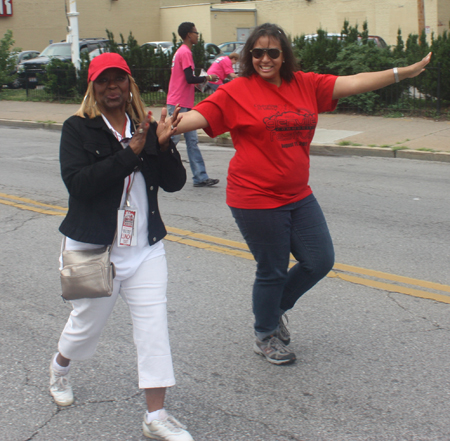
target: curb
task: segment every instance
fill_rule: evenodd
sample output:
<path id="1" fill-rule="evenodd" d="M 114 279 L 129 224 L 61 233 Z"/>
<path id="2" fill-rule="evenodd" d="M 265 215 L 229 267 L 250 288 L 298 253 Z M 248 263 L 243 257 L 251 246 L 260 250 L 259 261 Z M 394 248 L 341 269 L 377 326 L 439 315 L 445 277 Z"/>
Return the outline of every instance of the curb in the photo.
<path id="1" fill-rule="evenodd" d="M 383 157 L 396 158 L 395 151 L 389 149 L 383 148 L 370 147 L 358 146 L 344 146 L 330 145 L 316 144 L 312 143 L 310 147 L 310 155 L 333 156 L 348 156 L 352 155 L 357 156 L 368 156 Z"/>
<path id="2" fill-rule="evenodd" d="M 0 119 L 0 126 L 3 126 L 29 128 L 37 129 L 38 128 L 50 130 L 57 130 L 61 131 L 63 124 L 59 123 L 48 123 L 32 121 L 12 120 Z"/>
<path id="3" fill-rule="evenodd" d="M 386 148 L 358 146 L 342 146 L 318 144 L 312 143 L 310 147 L 310 154 L 320 156 L 364 156 L 394 158 L 421 160 L 429 161 L 444 162 L 450 163 L 450 152 L 433 152 L 402 149 L 404 150 L 394 150 Z M 32 121 L 28 121 L 0 119 L 0 126 L 30 128 L 36 129 L 37 128 L 49 130 L 62 130 L 63 123 L 48 123 Z M 198 139 L 199 143 L 208 143 L 227 148 L 233 148 L 233 144 L 231 138 L 216 138 L 212 139 L 202 131 L 198 131 Z"/>
<path id="4" fill-rule="evenodd" d="M 311 144 L 310 151 L 311 155 L 334 156 L 342 156 L 346 155 L 396 158 L 407 159 L 421 160 L 441 162 L 450 162 L 450 152 L 435 152 L 412 150 L 404 149 L 398 150 L 394 150 L 386 148 L 358 146 L 343 146 L 329 145 Z"/>

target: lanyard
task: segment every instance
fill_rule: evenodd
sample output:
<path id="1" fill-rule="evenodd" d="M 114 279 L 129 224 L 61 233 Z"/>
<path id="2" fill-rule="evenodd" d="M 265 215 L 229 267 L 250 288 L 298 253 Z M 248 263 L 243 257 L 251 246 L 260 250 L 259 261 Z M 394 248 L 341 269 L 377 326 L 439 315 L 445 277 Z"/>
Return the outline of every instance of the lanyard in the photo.
<path id="1" fill-rule="evenodd" d="M 125 134 L 127 126 L 128 121 L 128 117 L 126 117 L 122 131 L 122 133 L 121 134 L 114 129 L 110 124 L 109 127 L 113 134 L 120 143 L 125 136 Z"/>
<path id="2" fill-rule="evenodd" d="M 122 131 L 122 134 L 115 130 L 105 116 L 102 113 L 102 116 L 105 122 L 113 134 L 120 143 L 125 136 L 126 132 L 127 124 L 129 120 L 127 113 L 126 115 L 125 113 L 126 117 Z M 127 176 L 128 180 L 126 191 L 125 206 L 130 206 L 129 198 L 132 186 L 134 182 L 135 174 L 133 171 L 132 175 Z"/>
<path id="3" fill-rule="evenodd" d="M 134 172 L 131 179 L 131 175 L 128 176 L 128 182 L 126 192 L 125 204 L 124 205 L 128 207 L 130 206 L 129 198 L 131 190 L 131 188 L 134 182 L 135 174 Z"/>

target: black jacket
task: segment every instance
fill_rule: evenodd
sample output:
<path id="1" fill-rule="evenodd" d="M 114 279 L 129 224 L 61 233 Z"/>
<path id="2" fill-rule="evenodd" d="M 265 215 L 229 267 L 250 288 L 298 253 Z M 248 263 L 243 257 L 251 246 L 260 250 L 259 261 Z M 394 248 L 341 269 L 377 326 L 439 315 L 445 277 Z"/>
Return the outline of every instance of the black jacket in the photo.
<path id="1" fill-rule="evenodd" d="M 73 116 L 66 120 L 63 126 L 60 147 L 60 161 L 62 178 L 69 192 L 69 207 L 68 212 L 60 227 L 60 232 L 68 237 L 77 241 L 106 245 L 112 243 L 117 225 L 117 210 L 120 204 L 123 191 L 125 178 L 139 167 L 145 179 L 149 204 L 148 240 L 151 245 L 162 239 L 167 233 L 159 212 L 157 196 L 159 186 L 168 192 L 174 192 L 182 189 L 186 181 L 186 173 L 175 145 L 171 141 L 168 150 L 161 152 L 156 135 L 156 123 L 151 124 L 142 153 L 138 157 L 129 147 L 123 148 L 107 126 L 101 116 L 92 119 Z"/>

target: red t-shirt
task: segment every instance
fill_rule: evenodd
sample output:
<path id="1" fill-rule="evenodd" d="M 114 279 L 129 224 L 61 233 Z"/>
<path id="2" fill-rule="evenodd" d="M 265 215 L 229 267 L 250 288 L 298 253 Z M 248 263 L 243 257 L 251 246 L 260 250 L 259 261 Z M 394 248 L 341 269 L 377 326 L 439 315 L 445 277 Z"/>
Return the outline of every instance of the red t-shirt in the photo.
<path id="1" fill-rule="evenodd" d="M 240 77 L 221 87 L 213 94 L 198 104 L 194 109 L 205 117 L 209 125 L 205 130 L 208 135 L 213 137 L 226 132 L 230 132 L 236 151 L 229 165 L 227 181 L 227 203 L 230 207 L 252 209 L 267 209 L 279 207 L 305 198 L 312 192 L 308 184 L 309 176 L 309 150 L 318 120 L 318 113 L 335 110 L 338 101 L 331 98 L 337 76 L 297 72 L 290 83 L 283 81 L 279 88 L 255 74 L 248 78 Z"/>

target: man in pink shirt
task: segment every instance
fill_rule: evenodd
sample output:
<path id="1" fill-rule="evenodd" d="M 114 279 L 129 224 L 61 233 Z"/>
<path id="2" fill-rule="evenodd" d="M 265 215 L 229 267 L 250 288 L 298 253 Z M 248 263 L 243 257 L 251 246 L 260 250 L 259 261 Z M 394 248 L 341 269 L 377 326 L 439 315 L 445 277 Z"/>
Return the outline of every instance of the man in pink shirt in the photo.
<path id="1" fill-rule="evenodd" d="M 209 81 L 208 85 L 214 92 L 221 85 L 226 78 L 231 80 L 237 77 L 237 76 L 234 70 L 233 66 L 238 60 L 240 56 L 236 53 L 231 53 L 230 55 L 222 57 L 217 58 L 210 67 L 207 72 L 210 75 L 216 74 L 220 79 L 216 82 Z"/>
<path id="2" fill-rule="evenodd" d="M 198 77 L 194 75 L 194 71 L 195 67 L 191 50 L 193 45 L 198 43 L 198 33 L 194 24 L 190 22 L 183 22 L 178 29 L 178 33 L 183 41 L 183 43 L 174 55 L 172 62 L 172 68 L 167 99 L 167 108 L 170 115 L 174 112 L 175 106 L 179 104 L 181 107 L 180 113 L 189 111 L 194 107 L 195 84 L 205 83 L 208 81 L 216 81 L 219 79 L 217 75 L 210 75 Z M 219 182 L 219 179 L 213 179 L 209 178 L 198 144 L 197 130 L 193 131 L 184 133 L 191 170 L 193 174 L 193 183 L 194 187 L 207 187 L 215 185 Z M 175 145 L 179 142 L 181 134 L 172 137 Z"/>

